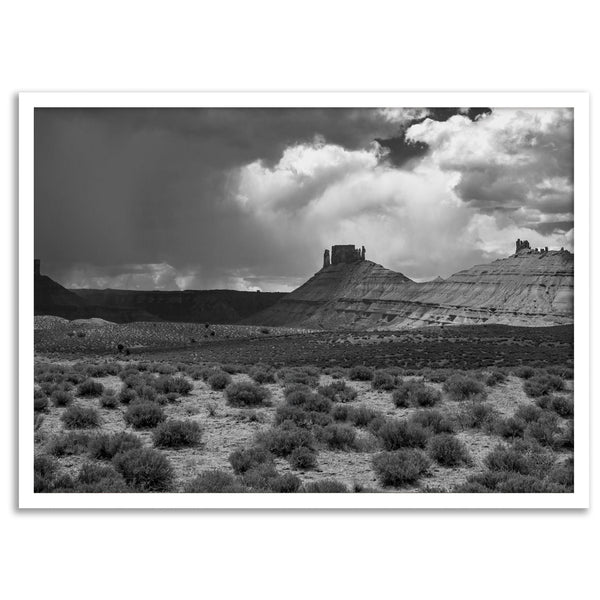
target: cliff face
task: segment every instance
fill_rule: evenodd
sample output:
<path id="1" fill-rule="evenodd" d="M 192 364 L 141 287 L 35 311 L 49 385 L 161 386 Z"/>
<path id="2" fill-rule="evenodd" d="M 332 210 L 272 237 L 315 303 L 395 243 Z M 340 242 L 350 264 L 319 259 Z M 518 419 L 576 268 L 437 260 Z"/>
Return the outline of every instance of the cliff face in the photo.
<path id="1" fill-rule="evenodd" d="M 573 255 L 567 252 L 552 251 L 539 253 L 529 250 L 522 250 L 513 256 L 485 265 L 479 265 L 455 274 L 446 280 L 437 279 L 426 283 L 416 283 L 401 274 L 389 270 L 370 261 L 326 266 L 303 285 L 270 308 L 252 317 L 250 322 L 268 325 L 291 325 L 316 328 L 381 329 L 396 329 L 429 325 L 493 323 L 526 326 L 545 326 L 573 323 Z"/>

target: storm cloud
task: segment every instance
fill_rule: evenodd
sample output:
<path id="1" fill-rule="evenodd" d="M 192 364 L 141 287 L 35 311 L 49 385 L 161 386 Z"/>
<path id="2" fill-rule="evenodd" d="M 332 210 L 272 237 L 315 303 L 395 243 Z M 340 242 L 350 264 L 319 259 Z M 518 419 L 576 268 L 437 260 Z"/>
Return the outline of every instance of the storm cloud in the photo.
<path id="1" fill-rule="evenodd" d="M 291 290 L 319 269 L 323 248 L 335 243 L 366 245 L 368 258 L 420 280 L 449 274 L 473 264 L 509 254 L 517 237 L 530 240 L 532 245 L 573 247 L 573 127 L 571 111 L 554 109 L 221 109 L 35 109 L 35 251 L 45 273 L 70 287 L 109 287 L 139 289 L 206 289 L 215 288 Z"/>

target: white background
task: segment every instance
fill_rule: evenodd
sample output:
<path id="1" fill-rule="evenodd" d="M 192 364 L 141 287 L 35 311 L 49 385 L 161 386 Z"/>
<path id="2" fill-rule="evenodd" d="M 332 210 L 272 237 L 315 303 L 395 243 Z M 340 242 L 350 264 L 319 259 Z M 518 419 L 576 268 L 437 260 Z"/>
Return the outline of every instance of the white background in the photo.
<path id="1" fill-rule="evenodd" d="M 2 250 L 5 278 L 2 363 L 10 383 L 3 400 L 1 540 L 1 592 L 8 597 L 79 598 L 175 597 L 186 594 L 211 598 L 403 597 L 412 598 L 585 598 L 597 595 L 598 515 L 595 507 L 597 449 L 592 432 L 592 508 L 588 511 L 503 511 L 337 513 L 149 512 L 16 512 L 16 271 L 17 91 L 379 90 L 384 91 L 589 91 L 592 96 L 592 149 L 595 143 L 594 118 L 599 90 L 597 18 L 590 2 L 413 2 L 262 2 L 112 2 L 92 3 L 51 1 L 4 3 L 0 13 L 0 78 L 2 109 Z M 592 386 L 592 430 L 598 429 Z M 597 245 L 591 235 L 593 265 L 597 264 Z M 592 228 L 598 229 L 592 191 Z M 592 281 L 593 305 L 598 282 Z"/>

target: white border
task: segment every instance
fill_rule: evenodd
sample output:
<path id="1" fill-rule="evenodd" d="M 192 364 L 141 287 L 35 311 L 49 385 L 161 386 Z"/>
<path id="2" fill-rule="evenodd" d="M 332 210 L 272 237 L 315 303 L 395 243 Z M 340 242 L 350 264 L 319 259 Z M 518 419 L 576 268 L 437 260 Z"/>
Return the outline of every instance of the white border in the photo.
<path id="1" fill-rule="evenodd" d="M 441 93 L 353 92 L 216 92 L 194 93 L 58 93 L 19 93 L 19 428 L 19 508 L 37 509 L 48 508 L 86 509 L 131 508 L 155 509 L 176 508 L 253 509 L 257 508 L 278 509 L 314 508 L 328 509 L 461 508 L 513 509 L 524 508 L 589 508 L 589 379 L 590 375 L 589 296 L 590 263 L 589 250 L 590 207 L 589 200 L 589 94 L 580 92 L 519 93 L 505 92 L 483 93 L 461 92 Z M 575 494 L 408 494 L 404 493 L 358 494 L 33 494 L 33 358 L 34 354 L 33 333 L 33 149 L 34 137 L 33 116 L 35 107 L 418 107 L 422 106 L 441 107 L 451 106 L 534 107 L 572 107 L 574 111 L 575 145 L 575 430 Z"/>

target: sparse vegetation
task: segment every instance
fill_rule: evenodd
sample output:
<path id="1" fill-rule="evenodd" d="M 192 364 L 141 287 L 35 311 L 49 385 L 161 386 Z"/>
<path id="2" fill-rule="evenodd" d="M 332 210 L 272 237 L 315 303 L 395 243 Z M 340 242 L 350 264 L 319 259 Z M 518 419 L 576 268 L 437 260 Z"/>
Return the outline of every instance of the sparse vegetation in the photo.
<path id="1" fill-rule="evenodd" d="M 149 401 L 139 400 L 130 405 L 124 415 L 124 418 L 127 423 L 136 429 L 147 429 L 156 427 L 160 423 L 164 421 L 166 417 L 164 411 L 158 403 Z"/>
<path id="2" fill-rule="evenodd" d="M 301 446 L 294 449 L 289 456 L 289 462 L 294 469 L 305 471 L 315 469 L 317 466 L 317 453 L 313 450 L 305 446 Z"/>
<path id="3" fill-rule="evenodd" d="M 393 419 L 389 419 L 377 430 L 377 435 L 380 439 L 384 449 L 391 451 L 397 450 L 403 448 L 424 448 L 430 435 L 426 429 L 419 424 Z"/>
<path id="4" fill-rule="evenodd" d="M 247 382 L 239 382 L 230 384 L 225 390 L 226 400 L 231 406 L 243 408 L 248 407 L 254 407 L 262 405 L 271 397 L 268 389 L 253 383 Z"/>
<path id="5" fill-rule="evenodd" d="M 546 395 L 556 391 L 560 391 L 564 389 L 564 381 L 559 377 L 555 375 L 545 374 L 540 374 L 532 377 L 524 382 L 523 387 L 524 390 L 527 395 L 534 398 Z"/>
<path id="6" fill-rule="evenodd" d="M 223 371 L 215 371 L 208 377 L 207 382 L 210 388 L 215 391 L 222 390 L 232 383 L 232 378 L 227 372 Z"/>
<path id="7" fill-rule="evenodd" d="M 201 473 L 185 485 L 184 490 L 187 493 L 237 493 L 245 491 L 243 487 L 231 474 L 224 471 L 223 470 L 208 470 Z"/>
<path id="8" fill-rule="evenodd" d="M 460 401 L 471 400 L 477 397 L 484 398 L 485 386 L 480 382 L 471 377 L 459 374 L 455 374 L 447 378 L 443 385 L 443 389 L 447 393 L 449 398 L 454 401 Z"/>
<path id="9" fill-rule="evenodd" d="M 373 378 L 373 369 L 363 365 L 356 365 L 350 369 L 349 374 L 349 378 L 354 381 L 371 381 Z"/>
<path id="10" fill-rule="evenodd" d="M 390 332 L 320 332 L 286 337 L 275 327 L 266 338 L 256 326 L 243 344 L 238 344 L 234 326 L 213 325 L 205 332 L 203 324 L 155 323 L 89 327 L 85 338 L 66 337 L 70 355 L 63 363 L 56 358 L 63 350 L 57 346 L 35 365 L 35 491 L 88 493 L 154 491 L 295 493 L 302 492 L 378 492 L 410 485 L 410 492 L 567 492 L 573 490 L 573 391 L 568 379 L 573 376 L 569 328 L 538 328 L 513 330 L 499 326 L 431 328 Z M 225 388 L 243 382 L 243 390 L 230 401 L 227 394 L 209 392 L 204 384 L 196 384 L 192 395 L 184 396 L 194 380 L 209 381 L 214 375 L 227 378 Z M 149 458 L 119 462 L 131 451 L 151 451 L 177 466 L 165 479 Z M 118 361 L 85 357 L 105 333 L 109 352 L 116 353 L 117 342 L 131 350 L 132 357 L 122 351 Z M 215 441 L 221 437 L 238 450 L 230 454 L 231 471 L 201 471 L 211 465 L 222 465 L 222 455 L 215 454 Z M 142 351 L 140 346 L 172 335 L 174 350 Z M 91 403 L 80 392 L 89 380 L 104 387 Z M 78 412 L 95 407 L 99 425 L 87 424 Z M 208 442 L 201 450 L 183 450 L 186 446 L 199 444 L 205 435 Z M 152 430 L 135 436 L 130 428 Z M 167 483 L 142 483 L 146 472 L 149 480 Z M 206 433 L 196 438 L 198 424 Z M 115 388 L 115 373 L 123 384 Z M 128 338 L 128 328 L 137 333 Z M 302 364 L 314 360 L 316 366 Z"/>
<path id="11" fill-rule="evenodd" d="M 384 486 L 398 487 L 409 484 L 414 484 L 428 471 L 430 463 L 425 453 L 420 450 L 405 448 L 391 452 L 385 452 L 375 455 L 373 459 L 373 467 L 380 482 Z"/>
<path id="12" fill-rule="evenodd" d="M 305 484 L 304 489 L 305 493 L 348 493 L 348 488 L 341 482 L 331 479 L 326 479 L 324 480 L 316 481 Z"/>
<path id="13" fill-rule="evenodd" d="M 371 383 L 374 390 L 382 390 L 389 391 L 395 388 L 395 377 L 389 373 L 382 370 L 377 370 L 373 375 Z"/>
<path id="14" fill-rule="evenodd" d="M 100 418 L 96 409 L 89 407 L 84 407 L 77 405 L 71 405 L 66 408 L 61 417 L 62 422 L 67 429 L 88 429 L 98 427 L 100 423 Z"/>
<path id="15" fill-rule="evenodd" d="M 159 424 L 156 428 L 153 435 L 154 446 L 161 448 L 179 448 L 195 446 L 199 444 L 203 430 L 197 422 L 190 420 L 179 420 L 171 419 Z"/>
<path id="16" fill-rule="evenodd" d="M 77 387 L 77 392 L 79 396 L 84 397 L 93 397 L 100 396 L 102 393 L 104 388 L 103 384 L 94 380 L 94 379 L 89 378 L 81 382 Z"/>
<path id="17" fill-rule="evenodd" d="M 137 449 L 142 447 L 142 440 L 136 435 L 126 432 L 122 432 L 114 434 L 100 434 L 89 438 L 87 449 L 90 457 L 95 459 L 104 460 L 111 460 L 119 453 L 123 453 L 133 449 Z"/>
<path id="18" fill-rule="evenodd" d="M 113 463 L 118 472 L 120 472 L 127 484 L 139 492 L 156 492 L 169 491 L 173 483 L 173 469 L 168 459 L 159 451 L 148 448 L 138 448 L 119 453 L 113 458 Z"/>
<path id="19" fill-rule="evenodd" d="M 455 435 L 448 433 L 441 433 L 430 438 L 427 449 L 429 456 L 440 465 L 447 467 L 451 467 L 470 462 L 470 455 L 465 445 Z"/>

